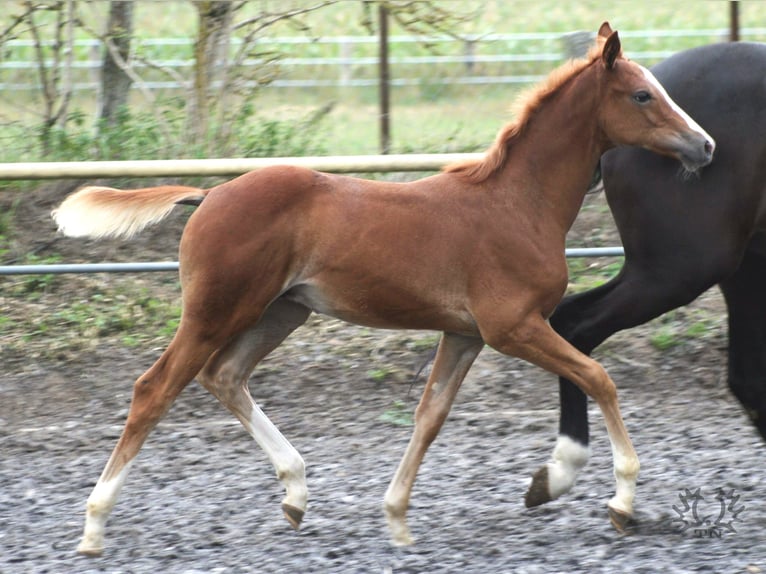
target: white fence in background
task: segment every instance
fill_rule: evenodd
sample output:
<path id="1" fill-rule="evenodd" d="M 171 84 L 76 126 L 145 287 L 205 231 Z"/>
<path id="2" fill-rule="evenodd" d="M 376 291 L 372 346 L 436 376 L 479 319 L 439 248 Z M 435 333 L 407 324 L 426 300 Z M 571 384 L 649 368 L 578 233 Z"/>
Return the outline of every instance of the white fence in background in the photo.
<path id="1" fill-rule="evenodd" d="M 425 82 L 436 84 L 522 84 L 538 81 L 542 75 L 521 73 L 481 73 L 482 66 L 493 65 L 495 71 L 518 64 L 545 64 L 545 70 L 568 57 L 566 43 L 572 35 L 557 33 L 475 34 L 458 39 L 447 36 L 389 36 L 390 55 L 389 61 L 393 71 L 391 86 L 419 85 Z M 259 41 L 258 48 L 288 54 L 279 59 L 280 75 L 275 80 L 262 85 L 273 88 L 365 87 L 379 84 L 375 74 L 378 58 L 374 55 L 354 55 L 355 46 L 375 44 L 380 40 L 375 36 L 335 36 L 314 38 L 290 37 L 265 38 Z M 30 58 L 34 44 L 32 40 L 12 40 L 2 45 L 6 56 L 0 62 L 0 90 L 9 91 L 31 90 L 39 87 L 36 76 L 37 62 Z M 192 58 L 164 58 L 159 54 L 169 49 L 191 53 L 194 40 L 190 38 L 136 39 L 139 52 L 150 54 L 151 64 L 137 60 L 131 64 L 140 73 L 156 67 L 167 70 L 167 76 L 181 76 L 193 66 Z M 102 48 L 100 40 L 76 40 L 72 71 L 81 71 L 83 77 L 73 83 L 74 90 L 97 90 Z M 651 40 L 659 46 L 680 39 L 694 39 L 697 44 L 725 41 L 731 31 L 723 29 L 620 31 L 621 37 Z M 447 55 L 397 56 L 397 46 L 414 43 L 432 45 L 451 53 Z M 651 64 L 671 55 L 677 50 L 662 48 L 653 50 L 627 52 L 632 59 Z M 187 87 L 184 82 L 174 78 L 163 80 L 148 80 L 142 85 L 149 89 L 177 89 Z M 744 40 L 766 41 L 766 28 L 742 28 L 739 36 Z M 310 52 L 306 47 L 319 44 L 334 46 L 329 50 L 338 56 L 290 55 Z M 428 66 L 455 66 L 453 73 L 431 77 L 424 73 Z M 254 58 L 245 61 L 244 66 L 258 67 L 264 63 L 262 59 Z M 30 55 L 24 58 L 16 55 L 25 51 Z M 249 83 L 255 86 L 261 85 L 255 80 Z"/>

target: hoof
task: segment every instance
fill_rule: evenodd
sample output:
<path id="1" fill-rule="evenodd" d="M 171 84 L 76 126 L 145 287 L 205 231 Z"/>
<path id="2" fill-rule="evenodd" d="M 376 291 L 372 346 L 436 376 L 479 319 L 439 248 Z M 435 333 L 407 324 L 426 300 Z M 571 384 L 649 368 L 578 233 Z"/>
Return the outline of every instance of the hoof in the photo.
<path id="1" fill-rule="evenodd" d="M 535 507 L 546 503 L 552 500 L 549 490 L 548 467 L 546 465 L 537 470 L 532 478 L 532 482 L 525 496 L 524 502 L 527 508 Z"/>
<path id="2" fill-rule="evenodd" d="M 399 547 L 412 545 L 414 541 L 410 533 L 409 527 L 407 526 L 405 512 L 394 511 L 390 506 L 386 505 L 385 509 L 385 513 L 389 530 L 391 544 Z"/>
<path id="3" fill-rule="evenodd" d="M 406 535 L 402 536 L 393 537 L 391 541 L 392 545 L 399 547 L 405 547 L 414 545 L 414 539 L 407 533 Z"/>
<path id="4" fill-rule="evenodd" d="M 303 509 L 284 503 L 282 505 L 282 509 L 285 517 L 290 524 L 295 530 L 299 530 L 302 521 L 305 513 Z"/>
<path id="5" fill-rule="evenodd" d="M 637 523 L 631 515 L 619 510 L 609 507 L 608 510 L 610 521 L 616 530 L 621 533 L 627 533 L 635 527 Z"/>
<path id="6" fill-rule="evenodd" d="M 81 543 L 78 547 L 77 550 L 78 553 L 86 556 L 95 557 L 100 557 L 103 553 L 103 547 L 87 546 Z"/>
<path id="7" fill-rule="evenodd" d="M 414 541 L 410 533 L 408 526 L 403 522 L 389 522 L 389 526 L 391 537 L 391 545 L 399 547 L 404 547 L 413 545 Z"/>

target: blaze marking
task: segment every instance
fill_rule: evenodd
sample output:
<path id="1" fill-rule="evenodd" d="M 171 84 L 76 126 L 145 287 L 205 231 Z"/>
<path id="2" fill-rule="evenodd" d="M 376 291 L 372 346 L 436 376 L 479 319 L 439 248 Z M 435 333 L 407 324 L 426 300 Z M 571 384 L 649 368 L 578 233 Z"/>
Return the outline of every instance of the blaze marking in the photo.
<path id="1" fill-rule="evenodd" d="M 650 71 L 643 66 L 639 65 L 645 77 L 657 90 L 665 99 L 670 106 L 677 114 L 683 118 L 691 130 L 695 131 L 707 139 L 711 144 L 714 150 L 715 146 L 715 142 L 713 138 L 695 121 L 670 97 L 664 87 Z"/>

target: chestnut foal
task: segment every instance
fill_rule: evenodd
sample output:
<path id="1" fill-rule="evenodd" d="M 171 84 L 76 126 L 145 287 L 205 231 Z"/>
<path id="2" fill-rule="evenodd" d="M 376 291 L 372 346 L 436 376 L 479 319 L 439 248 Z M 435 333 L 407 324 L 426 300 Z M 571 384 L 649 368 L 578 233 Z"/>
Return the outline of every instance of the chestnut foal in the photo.
<path id="1" fill-rule="evenodd" d="M 251 399 L 247 384 L 252 369 L 314 311 L 359 324 L 381 328 L 437 330 L 443 332 L 431 374 L 416 412 L 413 435 L 385 496 L 385 511 L 395 544 L 412 543 L 406 519 L 410 493 L 423 456 L 445 420 L 463 378 L 485 344 L 570 379 L 596 401 L 603 413 L 613 451 L 616 493 L 607 506 L 618 529 L 631 515 L 639 462 L 620 415 L 615 386 L 602 367 L 558 336 L 546 322 L 566 289 L 565 235 L 575 219 L 602 152 L 616 145 L 637 145 L 677 158 L 691 172 L 711 162 L 714 144 L 710 136 L 676 105 L 649 71 L 623 57 L 619 37 L 605 22 L 588 57 L 565 64 L 521 101 L 515 121 L 504 127 L 482 160 L 448 166 L 443 173 L 408 183 L 374 182 L 283 165 L 255 171 L 207 190 L 174 185 L 125 191 L 89 186 L 68 197 L 53 215 L 61 230 L 69 236 L 128 236 L 163 218 L 179 202 L 200 204 L 187 223 L 180 245 L 180 276 L 183 292 L 183 315 L 175 337 L 157 362 L 135 382 L 131 407 L 122 435 L 88 501 L 84 535 L 78 551 L 88 554 L 102 553 L 105 524 L 134 459 L 148 435 L 184 387 L 195 378 L 235 414 L 271 460 L 287 492 L 281 507 L 291 526 L 298 528 L 308 504 L 303 458 Z M 579 457 L 579 452 L 561 452 L 561 457 Z"/>

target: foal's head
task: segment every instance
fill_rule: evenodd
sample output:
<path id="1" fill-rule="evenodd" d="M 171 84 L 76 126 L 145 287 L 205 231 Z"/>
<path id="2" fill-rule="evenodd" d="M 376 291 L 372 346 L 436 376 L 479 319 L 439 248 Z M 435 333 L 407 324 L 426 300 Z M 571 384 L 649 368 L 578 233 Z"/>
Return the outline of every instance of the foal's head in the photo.
<path id="1" fill-rule="evenodd" d="M 711 162 L 715 146 L 714 140 L 672 100 L 653 74 L 647 69 L 622 57 L 621 46 L 617 32 L 612 31 L 607 22 L 599 30 L 598 41 L 605 78 L 605 90 L 599 111 L 601 128 L 610 142 L 616 145 L 635 145 L 678 159 L 687 170 L 694 171 Z"/>

